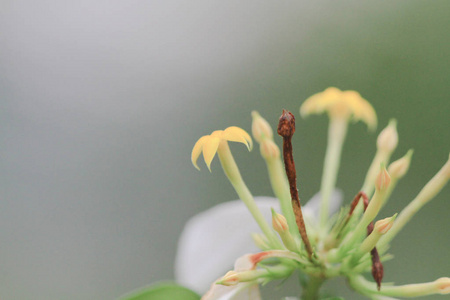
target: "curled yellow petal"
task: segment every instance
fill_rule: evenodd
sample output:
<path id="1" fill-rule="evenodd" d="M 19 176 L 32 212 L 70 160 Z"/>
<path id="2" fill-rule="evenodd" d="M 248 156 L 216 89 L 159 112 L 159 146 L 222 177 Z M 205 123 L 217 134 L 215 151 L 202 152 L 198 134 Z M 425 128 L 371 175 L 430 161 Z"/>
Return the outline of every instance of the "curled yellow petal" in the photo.
<path id="1" fill-rule="evenodd" d="M 217 151 L 221 139 L 218 137 L 211 135 L 212 136 L 207 136 L 203 145 L 203 154 L 205 162 L 207 166 L 211 173 L 211 168 L 210 166 L 213 159 Z"/>
<path id="2" fill-rule="evenodd" d="M 358 117 L 358 118 L 366 123 L 369 129 L 369 130 L 373 131 L 376 129 L 377 125 L 377 118 L 376 113 L 374 109 L 370 103 L 366 101 L 364 101 L 360 103 L 361 109 L 361 111 Z"/>
<path id="3" fill-rule="evenodd" d="M 339 101 L 342 92 L 338 89 L 333 87 L 328 87 L 325 91 L 315 94 L 311 96 L 306 100 L 304 102 L 300 108 L 300 112 L 303 118 L 304 117 L 310 114 L 318 114 L 323 112 L 327 110 L 331 106 L 335 104 Z"/>
<path id="4" fill-rule="evenodd" d="M 253 144 L 252 140 L 249 134 L 244 130 L 240 128 L 235 126 L 231 126 L 224 130 L 223 133 L 222 138 L 226 140 L 236 142 L 240 142 L 246 145 L 249 151 L 251 151 Z"/>
<path id="5" fill-rule="evenodd" d="M 203 146 L 205 142 L 209 136 L 203 136 L 196 142 L 193 148 L 191 155 L 191 159 L 192 163 L 196 169 L 200 170 L 200 169 L 197 164 L 198 157 L 199 157 L 203 149 Z"/>
<path id="6" fill-rule="evenodd" d="M 199 170 L 197 163 L 198 158 L 202 152 L 206 164 L 209 170 L 211 171 L 210 165 L 217 151 L 218 151 L 219 145 L 222 141 L 224 142 L 229 141 L 240 142 L 246 145 L 250 151 L 252 147 L 252 140 L 249 134 L 245 131 L 238 127 L 232 126 L 224 130 L 217 130 L 208 135 L 201 137 L 196 143 L 192 151 L 191 158 L 193 165 Z"/>

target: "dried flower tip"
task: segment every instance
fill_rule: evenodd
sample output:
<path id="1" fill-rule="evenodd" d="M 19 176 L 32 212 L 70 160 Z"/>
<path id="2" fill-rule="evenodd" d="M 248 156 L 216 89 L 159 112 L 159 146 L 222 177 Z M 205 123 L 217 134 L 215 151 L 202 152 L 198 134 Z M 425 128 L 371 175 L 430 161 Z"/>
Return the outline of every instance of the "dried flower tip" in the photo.
<path id="1" fill-rule="evenodd" d="M 406 174 L 409 169 L 411 161 L 412 156 L 414 151 L 411 148 L 403 157 L 391 163 L 388 168 L 388 172 L 392 178 L 400 179 L 401 178 Z"/>
<path id="2" fill-rule="evenodd" d="M 278 232 L 278 233 L 287 232 L 289 229 L 286 219 L 283 215 L 276 213 L 274 209 L 272 209 L 272 223 L 274 230 Z"/>
<path id="3" fill-rule="evenodd" d="M 381 166 L 381 169 L 376 179 L 376 183 L 375 183 L 377 191 L 383 191 L 387 189 L 391 181 L 390 175 L 389 174 L 384 165 L 383 163 Z"/>
<path id="4" fill-rule="evenodd" d="M 361 97 L 361 96 L 358 92 L 350 90 L 346 91 L 342 91 L 334 87 L 330 87 L 324 91 L 313 95 L 306 100 L 302 105 L 300 109 L 300 112 L 303 117 L 310 114 L 317 114 L 325 112 L 328 112 L 330 118 L 341 118 L 349 120 L 351 117 L 355 122 L 360 120 L 367 124 L 367 125 L 370 130 L 375 130 L 377 123 L 377 119 L 375 111 L 368 101 Z"/>
<path id="5" fill-rule="evenodd" d="M 280 151 L 279 147 L 275 144 L 273 140 L 269 139 L 265 139 L 261 142 L 260 146 L 260 150 L 261 156 L 265 159 L 272 159 L 276 158 L 280 156 Z"/>
<path id="6" fill-rule="evenodd" d="M 263 118 L 260 115 L 257 111 L 253 111 L 252 114 L 252 132 L 254 139 L 260 143 L 266 138 L 271 139 L 273 138 L 273 132 L 271 127 L 267 121 Z"/>
<path id="7" fill-rule="evenodd" d="M 373 261 L 372 268 L 372 275 L 374 279 L 377 284 L 377 288 L 379 292 L 381 288 L 381 284 L 384 274 L 383 266 L 381 262 L 378 257 L 378 261 Z M 375 248 L 374 250 L 376 250 Z"/>
<path id="8" fill-rule="evenodd" d="M 289 138 L 292 137 L 295 132 L 295 119 L 294 115 L 290 112 L 286 110 L 283 109 L 282 114 L 279 120 L 278 128 L 277 129 L 277 133 L 281 136 L 285 138 Z"/>
<path id="9" fill-rule="evenodd" d="M 397 146 L 398 142 L 398 135 L 396 127 L 397 126 L 397 122 L 395 119 L 391 119 L 387 127 L 382 130 L 377 139 L 377 148 L 382 151 L 385 151 L 391 153 L 394 151 Z"/>

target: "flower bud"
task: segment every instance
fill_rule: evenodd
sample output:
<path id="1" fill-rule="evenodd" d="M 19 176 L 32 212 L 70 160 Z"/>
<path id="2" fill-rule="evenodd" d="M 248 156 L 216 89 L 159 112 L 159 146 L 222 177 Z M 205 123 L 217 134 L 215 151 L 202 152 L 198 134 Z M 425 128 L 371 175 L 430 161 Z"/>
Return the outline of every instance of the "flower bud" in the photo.
<path id="1" fill-rule="evenodd" d="M 444 187 L 450 179 L 450 158 L 431 180 L 429 180 L 419 193 L 401 212 L 398 218 L 393 227 L 383 238 L 380 242 L 384 245 L 390 242 L 398 233 L 411 219 L 421 208 L 435 197 Z"/>
<path id="2" fill-rule="evenodd" d="M 380 220 L 375 223 L 374 229 L 369 236 L 364 239 L 359 248 L 353 255 L 350 263 L 355 264 L 360 260 L 363 255 L 369 252 L 376 247 L 377 244 L 381 237 L 389 231 L 394 223 L 395 219 L 397 215 L 396 213 L 394 216 Z"/>
<path id="3" fill-rule="evenodd" d="M 398 142 L 398 135 L 396 127 L 397 122 L 395 119 L 391 119 L 387 127 L 386 128 L 382 130 L 377 139 L 377 148 L 382 151 L 385 151 L 390 153 L 394 151 L 397 146 Z"/>
<path id="4" fill-rule="evenodd" d="M 394 223 L 395 217 L 396 219 L 397 214 L 396 214 L 392 217 L 386 218 L 378 221 L 375 223 L 374 230 L 375 231 L 382 235 L 388 232 L 391 228 Z"/>
<path id="5" fill-rule="evenodd" d="M 444 277 L 440 278 L 435 281 L 438 291 L 439 294 L 450 294 L 450 278 L 448 277 Z"/>
<path id="6" fill-rule="evenodd" d="M 389 174 L 384 165 L 385 164 L 382 164 L 381 169 L 376 179 L 375 185 L 377 190 L 380 191 L 385 191 L 388 187 L 391 181 L 390 175 Z"/>
<path id="7" fill-rule="evenodd" d="M 399 159 L 391 163 L 388 168 L 388 171 L 392 178 L 400 179 L 401 178 L 406 174 L 410 166 L 411 160 L 413 154 L 413 150 L 411 148 L 406 154 L 406 155 Z"/>
<path id="8" fill-rule="evenodd" d="M 272 129 L 269 124 L 265 119 L 261 117 L 257 111 L 252 111 L 252 119 L 253 117 L 252 126 L 252 133 L 256 141 L 257 140 L 260 144 L 264 138 L 272 139 L 273 137 L 273 133 Z"/>
<path id="9" fill-rule="evenodd" d="M 275 212 L 276 211 L 272 209 L 272 223 L 274 230 L 278 232 L 279 233 L 288 231 L 289 228 L 285 217 L 282 215 Z"/>
<path id="10" fill-rule="evenodd" d="M 265 159 L 272 159 L 276 158 L 280 156 L 280 151 L 278 147 L 274 142 L 273 140 L 269 139 L 265 139 L 261 142 L 260 147 L 261 156 Z"/>
<path id="11" fill-rule="evenodd" d="M 384 295 L 396 297 L 418 297 L 431 295 L 436 294 L 450 294 L 450 277 L 442 277 L 434 281 L 426 283 L 411 284 L 400 286 L 386 287 L 383 291 Z"/>
<path id="12" fill-rule="evenodd" d="M 226 286 L 230 286 L 235 285 L 239 283 L 239 277 L 237 272 L 233 271 L 230 271 L 225 274 L 225 275 L 221 280 L 216 283 L 218 283 Z"/>
<path id="13" fill-rule="evenodd" d="M 274 209 L 272 209 L 272 224 L 274 229 L 279 235 L 283 243 L 287 249 L 291 251 L 296 252 L 300 249 L 300 245 L 296 243 L 295 239 L 294 239 L 289 230 L 289 226 L 286 219 L 283 215 L 276 213 Z"/>
<path id="14" fill-rule="evenodd" d="M 258 278 L 270 276 L 277 276 L 276 272 L 266 269 L 262 269 L 258 270 L 247 270 L 238 272 L 234 271 L 230 271 L 225 274 L 225 276 L 215 283 L 227 286 L 233 286 L 241 282 L 248 282 L 257 280 Z M 283 268 L 280 275 L 284 275 L 285 269 Z"/>

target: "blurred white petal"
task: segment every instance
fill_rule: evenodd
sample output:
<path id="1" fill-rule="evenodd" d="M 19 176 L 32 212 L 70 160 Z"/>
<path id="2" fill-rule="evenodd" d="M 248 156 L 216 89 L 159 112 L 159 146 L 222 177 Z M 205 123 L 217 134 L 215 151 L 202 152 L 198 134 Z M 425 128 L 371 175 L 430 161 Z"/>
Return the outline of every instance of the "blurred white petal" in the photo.
<path id="1" fill-rule="evenodd" d="M 177 282 L 190 288 L 201 294 L 208 290 L 214 278 L 219 278 L 232 268 L 232 263 L 244 253 L 252 253 L 260 251 L 254 244 L 250 233 L 260 233 L 261 231 L 241 199 L 222 203 L 196 215 L 188 221 L 180 237 L 175 264 L 175 277 Z M 271 207 L 280 212 L 278 199 L 269 197 L 254 197 L 257 205 L 269 224 L 271 224 Z M 304 217 L 313 222 L 318 215 L 320 204 L 320 194 L 316 194 L 302 209 Z M 336 189 L 331 196 L 330 207 L 330 214 L 336 213 L 342 202 L 342 193 Z"/>
<path id="2" fill-rule="evenodd" d="M 200 300 L 257 300 L 261 299 L 259 288 L 258 284 L 253 282 L 249 283 L 245 281 L 244 283 L 240 283 L 234 286 L 226 286 L 213 283 L 210 289 Z"/>
<path id="3" fill-rule="evenodd" d="M 257 300 L 261 299 L 258 283 L 254 282 L 245 282 L 232 286 L 228 286 L 220 285 L 213 283 L 210 288 L 208 292 L 203 296 L 201 300 Z M 240 257 L 236 260 L 234 267 L 234 271 L 245 271 L 253 269 L 254 265 L 249 258 L 252 254 L 247 254 Z M 215 281 L 221 280 L 220 278 Z"/>
<path id="4" fill-rule="evenodd" d="M 252 253 L 260 251 L 254 244 L 250 234 L 255 232 L 260 233 L 261 231 L 241 199 L 228 202 L 222 203 L 198 214 L 188 221 L 180 237 L 175 265 L 175 275 L 177 282 L 190 288 L 200 293 L 204 293 L 215 279 L 222 276 L 233 267 L 233 262 L 244 253 Z M 271 207 L 279 211 L 279 204 L 277 198 L 265 197 L 254 197 L 257 205 L 269 224 L 271 224 Z"/>

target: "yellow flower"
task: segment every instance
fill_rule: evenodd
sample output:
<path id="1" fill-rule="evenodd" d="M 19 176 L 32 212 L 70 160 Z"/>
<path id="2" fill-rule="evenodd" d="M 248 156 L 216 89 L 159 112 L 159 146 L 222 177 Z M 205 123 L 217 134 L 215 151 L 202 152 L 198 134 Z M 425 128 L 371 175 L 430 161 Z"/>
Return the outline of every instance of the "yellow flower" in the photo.
<path id="1" fill-rule="evenodd" d="M 242 143 L 246 145 L 249 151 L 251 150 L 253 145 L 252 140 L 250 136 L 247 132 L 240 128 L 235 126 L 231 126 L 224 130 L 219 130 L 215 131 L 210 135 L 206 135 L 200 138 L 196 143 L 192 151 L 191 158 L 193 164 L 199 171 L 200 169 L 197 164 L 197 159 L 203 151 L 203 155 L 205 162 L 211 172 L 210 165 L 215 155 L 219 148 L 222 143 L 227 143 L 227 141 L 238 142 Z"/>
<path id="2" fill-rule="evenodd" d="M 331 119 L 332 118 L 342 118 L 347 119 L 351 118 L 355 121 L 361 120 L 361 121 L 365 122 L 370 130 L 375 130 L 377 123 L 377 119 L 375 111 L 368 101 L 362 98 L 358 92 L 349 90 L 347 91 L 342 91 L 334 87 L 330 87 L 324 91 L 313 95 L 306 100 L 302 105 L 300 109 L 301 116 L 305 116 L 311 114 L 317 114 L 327 111 Z"/>

